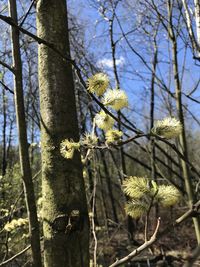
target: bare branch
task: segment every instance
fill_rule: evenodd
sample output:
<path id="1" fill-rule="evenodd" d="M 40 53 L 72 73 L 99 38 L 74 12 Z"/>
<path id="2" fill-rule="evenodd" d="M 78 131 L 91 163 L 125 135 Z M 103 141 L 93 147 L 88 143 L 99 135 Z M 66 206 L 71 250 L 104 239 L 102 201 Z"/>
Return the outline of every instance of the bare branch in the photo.
<path id="1" fill-rule="evenodd" d="M 7 260 L 2 262 L 1 264 L 0 262 L 0 266 L 5 266 L 9 263 L 13 261 L 17 258 L 22 255 L 28 250 L 31 248 L 31 245 L 28 246 L 24 249 L 18 253 L 16 254 L 12 257 Z"/>
<path id="2" fill-rule="evenodd" d="M 0 19 L 19 30 L 21 32 L 27 35 L 32 38 L 40 44 L 44 44 L 45 45 L 51 49 L 65 60 L 68 62 L 70 62 L 76 71 L 76 73 L 81 83 L 86 90 L 87 87 L 86 83 L 84 80 L 81 74 L 81 70 L 80 69 L 74 60 L 65 55 L 62 54 L 55 46 L 55 45 L 44 40 L 35 35 L 23 28 L 17 25 L 10 17 L 4 16 L 0 14 Z M 108 110 L 94 95 L 88 92 L 88 93 L 93 100 L 109 115 L 116 121 L 118 122 L 120 120 Z M 130 127 L 130 126 L 123 122 L 121 122 L 121 125 L 130 130 L 139 133 L 141 133 L 142 132 L 138 129 Z"/>
<path id="3" fill-rule="evenodd" d="M 13 90 L 12 90 L 6 85 L 1 81 L 0 82 L 0 83 L 5 89 L 6 90 L 10 92 L 12 94 L 14 94 Z"/>
<path id="4" fill-rule="evenodd" d="M 35 2 L 35 0 L 32 0 L 32 1 L 23 19 L 21 23 L 20 22 L 20 27 L 22 27 L 22 25 L 23 25 L 31 10 Z"/>
<path id="5" fill-rule="evenodd" d="M 192 47 L 194 51 L 195 51 L 199 50 L 197 49 L 198 47 L 196 39 L 194 33 L 192 26 L 192 23 L 189 11 L 188 6 L 185 0 L 182 0 L 183 5 L 184 7 L 185 13 L 186 25 L 188 29 L 189 36 L 191 41 Z"/>
<path id="6" fill-rule="evenodd" d="M 159 229 L 160 223 L 160 219 L 159 217 L 157 223 L 154 233 L 150 239 L 129 254 L 123 258 L 110 265 L 109 267 L 115 267 L 130 261 L 132 258 L 139 254 L 144 250 L 151 246 L 156 240 L 157 238 L 157 234 Z"/>
<path id="7" fill-rule="evenodd" d="M 15 73 L 14 68 L 13 68 L 4 62 L 0 60 L 0 64 L 4 67 L 11 71 L 13 73 Z M 0 16 L 1 16 L 1 15 L 0 14 Z"/>
<path id="8" fill-rule="evenodd" d="M 185 221 L 187 219 L 191 217 L 195 217 L 198 216 L 198 212 L 200 205 L 200 200 L 194 204 L 192 208 L 191 208 L 180 217 L 166 227 L 162 232 L 158 233 L 159 228 L 160 224 L 160 217 L 157 222 L 156 228 L 153 235 L 152 236 L 149 241 L 146 242 L 133 251 L 129 254 L 123 258 L 110 265 L 109 267 L 114 267 L 119 266 L 124 263 L 129 262 L 132 258 L 136 256 L 146 249 L 148 248 L 160 238 L 167 233 L 168 233 L 171 228 L 177 226 L 181 223 Z M 183 267 L 187 267 L 189 266 L 185 266 Z"/>

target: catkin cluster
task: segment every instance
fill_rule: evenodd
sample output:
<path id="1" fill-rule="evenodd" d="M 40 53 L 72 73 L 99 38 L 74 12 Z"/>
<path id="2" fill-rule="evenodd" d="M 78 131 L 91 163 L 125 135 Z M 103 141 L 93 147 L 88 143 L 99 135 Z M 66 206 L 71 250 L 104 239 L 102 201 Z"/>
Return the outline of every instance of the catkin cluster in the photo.
<path id="1" fill-rule="evenodd" d="M 124 193 L 129 196 L 130 200 L 126 205 L 125 209 L 128 215 L 134 218 L 138 218 L 147 213 L 153 205 L 158 204 L 164 207 L 174 206 L 180 200 L 181 196 L 180 192 L 176 188 L 175 186 L 169 185 L 158 185 L 156 182 L 144 177 L 130 176 L 124 181 L 123 186 Z"/>

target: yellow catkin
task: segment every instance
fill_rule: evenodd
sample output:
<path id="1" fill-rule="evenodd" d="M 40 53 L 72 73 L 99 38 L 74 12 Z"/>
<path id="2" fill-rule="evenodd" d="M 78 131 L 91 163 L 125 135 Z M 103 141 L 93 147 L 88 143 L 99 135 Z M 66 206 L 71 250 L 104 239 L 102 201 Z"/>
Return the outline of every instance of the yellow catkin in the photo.
<path id="1" fill-rule="evenodd" d="M 60 152 L 63 157 L 67 159 L 72 159 L 74 154 L 75 150 L 78 150 L 80 148 L 80 144 L 79 142 L 75 142 L 72 140 L 66 139 L 62 141 L 60 145 Z"/>
<path id="2" fill-rule="evenodd" d="M 120 141 L 121 138 L 123 134 L 122 131 L 117 130 L 113 129 L 109 130 L 106 132 L 106 142 L 109 143 L 113 143 L 119 141 Z"/>
<path id="3" fill-rule="evenodd" d="M 95 118 L 95 122 L 98 128 L 103 129 L 103 130 L 107 131 L 112 128 L 114 124 L 114 120 L 111 116 L 107 114 L 102 110 L 103 111 L 101 111 L 97 114 L 96 114 Z"/>
<path id="4" fill-rule="evenodd" d="M 88 88 L 87 88 L 89 92 L 94 93 L 98 96 L 102 96 L 108 87 L 109 83 L 109 79 L 107 75 L 103 73 L 97 73 L 88 79 Z"/>
<path id="5" fill-rule="evenodd" d="M 180 122 L 180 121 L 175 118 L 165 118 L 165 119 L 157 121 L 151 131 L 152 133 L 163 137 L 169 139 L 174 138 L 180 135 L 182 130 L 182 126 Z"/>
<path id="6" fill-rule="evenodd" d="M 123 90 L 115 89 L 114 90 L 110 89 L 105 93 L 104 98 L 103 104 L 106 106 L 110 106 L 112 108 L 117 111 L 123 108 L 128 106 L 128 99 L 126 94 Z"/>

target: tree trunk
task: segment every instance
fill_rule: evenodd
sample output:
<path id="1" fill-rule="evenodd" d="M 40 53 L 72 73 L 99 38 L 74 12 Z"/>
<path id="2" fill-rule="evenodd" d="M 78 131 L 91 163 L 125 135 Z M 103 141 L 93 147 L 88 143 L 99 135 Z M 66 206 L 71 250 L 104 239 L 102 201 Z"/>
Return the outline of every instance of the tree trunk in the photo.
<path id="1" fill-rule="evenodd" d="M 151 90 L 150 107 L 150 128 L 151 130 L 154 126 L 154 122 L 155 104 L 155 86 L 156 72 L 158 57 L 158 50 L 156 38 L 157 36 L 157 30 L 156 28 L 154 35 L 154 52 L 152 66 L 151 86 Z M 151 179 L 156 181 L 157 183 L 156 166 L 156 157 L 155 140 L 153 136 L 151 139 L 150 137 L 151 155 L 151 160 L 150 158 L 151 166 Z M 157 204 L 155 206 L 155 218 L 158 218 L 159 208 Z"/>
<path id="2" fill-rule="evenodd" d="M 31 244 L 33 263 L 33 267 L 40 267 L 41 265 L 40 243 L 39 224 L 37 218 L 37 213 L 35 199 L 33 182 L 32 181 L 32 176 L 29 159 L 28 147 L 26 125 L 25 114 L 23 92 L 22 65 L 20 51 L 19 32 L 16 28 L 12 27 L 11 33 L 12 41 L 12 45 L 13 63 L 15 72 L 14 81 L 14 91 L 15 103 L 17 126 L 18 130 L 19 142 L 19 153 L 21 169 L 22 176 L 25 196 L 28 216 L 29 220 L 29 231 Z M 11 18 L 12 18 L 16 24 L 18 21 L 17 17 L 17 13 L 16 0 L 9 0 L 9 9 Z"/>
<path id="3" fill-rule="evenodd" d="M 172 20 L 172 4 L 170 0 L 168 0 L 168 4 L 169 24 L 169 36 L 172 44 L 173 70 L 174 80 L 175 84 L 176 98 L 176 102 L 178 117 L 182 125 L 182 130 L 179 139 L 180 147 L 185 160 L 181 159 L 181 163 L 183 176 L 185 184 L 185 189 L 187 194 L 189 207 L 191 208 L 195 201 L 195 197 L 189 170 L 187 163 L 185 163 L 189 161 L 188 158 L 187 143 L 185 131 L 185 124 L 183 111 L 182 100 L 182 89 L 179 76 L 178 62 L 177 51 L 178 53 L 177 46 L 177 42 L 176 37 L 174 31 Z M 200 243 L 200 222 L 198 217 L 193 217 L 193 221 L 195 229 L 197 241 Z"/>
<path id="4" fill-rule="evenodd" d="M 117 214 L 117 210 L 115 204 L 115 199 L 113 193 L 112 184 L 113 180 L 112 182 L 111 177 L 110 175 L 108 166 L 106 162 L 105 156 L 102 150 L 100 150 L 100 154 L 102 162 L 104 168 L 106 183 L 107 185 L 110 198 L 112 210 L 114 222 L 119 223 L 118 217 Z"/>
<path id="5" fill-rule="evenodd" d="M 199 58 L 200 56 L 200 1 L 198 0 L 194 0 L 195 10 L 195 17 L 196 27 L 197 43 L 197 54 Z"/>
<path id="6" fill-rule="evenodd" d="M 42 158 L 42 180 L 43 202 L 43 220 L 44 242 L 44 265 L 50 267 L 87 267 L 89 264 L 89 225 L 87 210 L 87 205 L 80 155 L 77 151 L 72 159 L 65 159 L 61 156 L 59 147 L 62 140 L 68 138 L 73 138 L 75 141 L 79 141 L 77 114 L 76 111 L 73 79 L 71 63 L 65 61 L 62 57 L 46 46 L 42 44 L 39 47 L 39 80 L 40 96 L 41 118 L 41 136 Z M 70 56 L 66 4 L 66 0 L 38 0 L 37 5 L 37 22 L 38 36 L 43 39 L 54 44 L 55 47 L 64 55 Z"/>
<path id="7" fill-rule="evenodd" d="M 5 92 L 5 88 L 2 87 L 2 102 L 3 116 L 3 120 L 2 137 L 2 176 L 5 176 L 7 167 L 7 163 L 6 146 L 6 137 L 7 121 L 7 100 Z"/>

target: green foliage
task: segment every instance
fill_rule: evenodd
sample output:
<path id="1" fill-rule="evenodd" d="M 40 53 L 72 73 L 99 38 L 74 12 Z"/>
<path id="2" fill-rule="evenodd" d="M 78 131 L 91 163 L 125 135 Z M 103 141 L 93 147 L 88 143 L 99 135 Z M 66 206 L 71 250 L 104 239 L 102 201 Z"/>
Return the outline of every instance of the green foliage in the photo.
<path id="1" fill-rule="evenodd" d="M 17 196 L 22 189 L 22 184 L 21 177 L 20 166 L 17 162 L 12 168 L 8 168 L 5 176 L 1 176 L 0 180 L 1 188 L 1 194 L 2 196 L 0 200 L 0 208 L 5 208 L 9 207 L 13 204 L 16 194 Z"/>
<path id="2" fill-rule="evenodd" d="M 0 191 L 1 195 L 0 202 L 0 215 L 1 223 L 0 227 L 2 244 L 7 243 L 10 253 L 14 254 L 21 250 L 25 247 L 30 244 L 29 237 L 27 213 L 25 207 L 24 194 L 21 194 L 23 187 L 20 166 L 21 165 L 17 162 L 18 158 L 15 153 L 18 149 L 12 149 L 13 155 L 11 163 L 9 163 L 6 171 L 6 175 L 0 177 Z M 38 171 L 39 154 L 36 159 L 36 157 L 34 153 L 33 173 Z M 36 197 L 40 191 L 40 181 L 39 177 L 35 178 Z M 6 245 L 0 245 L 0 256 L 2 260 L 2 258 L 6 252 Z"/>

